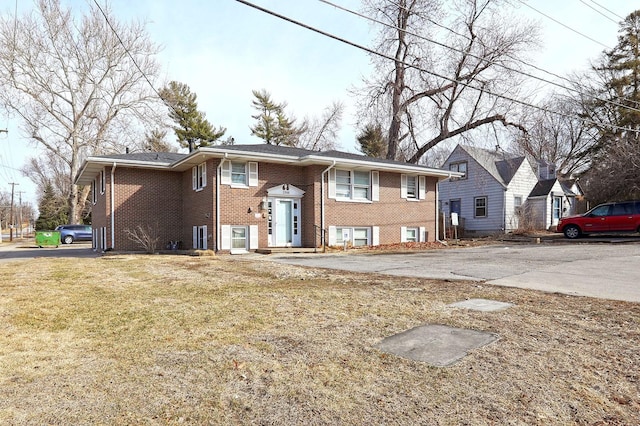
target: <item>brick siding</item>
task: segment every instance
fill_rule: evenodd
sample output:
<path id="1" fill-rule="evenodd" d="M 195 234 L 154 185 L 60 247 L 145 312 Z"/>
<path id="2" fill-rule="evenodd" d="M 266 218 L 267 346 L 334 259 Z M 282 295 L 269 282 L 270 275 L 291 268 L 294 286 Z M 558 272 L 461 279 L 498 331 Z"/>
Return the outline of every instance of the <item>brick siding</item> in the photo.
<path id="1" fill-rule="evenodd" d="M 125 229 L 134 229 L 139 225 L 157 228 L 160 250 L 171 240 L 182 241 L 182 248 L 192 248 L 192 226 L 207 226 L 207 244 L 210 249 L 216 249 L 216 188 L 217 168 L 221 159 L 209 159 L 206 166 L 207 184 L 201 191 L 193 191 L 192 186 L 192 171 L 176 172 L 120 167 L 115 169 L 115 234 L 116 250 L 139 250 L 143 249 L 128 239 Z M 258 185 L 244 188 L 220 185 L 220 225 L 258 226 L 258 247 L 268 247 L 268 218 L 266 212 L 260 208 L 269 188 L 285 184 L 292 185 L 305 191 L 300 208 L 301 215 L 300 226 L 302 246 L 311 247 L 321 241 L 317 227 L 321 226 L 321 175 L 327 166 L 292 166 L 261 162 L 258 166 Z M 401 238 L 401 227 L 425 227 L 430 241 L 435 239 L 435 217 L 436 203 L 435 196 L 436 178 L 427 178 L 426 200 L 408 201 L 400 197 L 400 173 L 379 172 L 380 201 L 368 203 L 338 201 L 327 198 L 328 184 L 325 177 L 325 230 L 330 226 L 379 227 L 380 244 L 397 243 Z M 105 195 L 99 194 L 97 202 L 93 207 L 92 218 L 94 228 L 107 227 L 107 246 L 111 247 L 110 218 L 110 171 L 108 171 Z"/>

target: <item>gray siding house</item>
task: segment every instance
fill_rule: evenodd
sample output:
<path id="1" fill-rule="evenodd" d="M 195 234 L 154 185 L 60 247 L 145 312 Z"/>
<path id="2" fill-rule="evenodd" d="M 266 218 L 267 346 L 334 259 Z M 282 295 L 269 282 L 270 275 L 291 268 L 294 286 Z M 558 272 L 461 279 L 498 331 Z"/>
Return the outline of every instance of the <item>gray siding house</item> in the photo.
<path id="1" fill-rule="evenodd" d="M 459 227 L 468 235 L 486 235 L 512 232 L 519 229 L 548 229 L 556 225 L 560 217 L 574 213 L 576 194 L 556 180 L 554 166 L 545 164 L 533 166 L 524 156 L 517 156 L 501 150 L 490 150 L 463 145 L 458 145 L 449 156 L 443 167 L 448 170 L 466 173 L 463 178 L 453 178 L 439 183 L 439 206 L 445 218 L 445 228 L 450 227 L 451 213 L 457 213 L 459 220 Z"/>

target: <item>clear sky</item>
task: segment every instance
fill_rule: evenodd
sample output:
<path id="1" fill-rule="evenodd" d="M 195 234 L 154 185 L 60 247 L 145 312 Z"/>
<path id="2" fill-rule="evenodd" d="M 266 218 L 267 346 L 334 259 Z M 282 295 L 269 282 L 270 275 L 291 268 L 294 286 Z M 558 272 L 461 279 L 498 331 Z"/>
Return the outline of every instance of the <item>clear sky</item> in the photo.
<path id="1" fill-rule="evenodd" d="M 307 115 L 319 115 L 323 109 L 334 101 L 342 101 L 346 107 L 340 143 L 341 150 L 356 152 L 353 108 L 348 90 L 369 73 L 369 58 L 365 52 L 284 21 L 232 0 L 111 0 L 111 8 L 116 18 L 122 21 L 134 19 L 145 21 L 151 38 L 163 48 L 158 58 L 161 65 L 163 81 L 176 80 L 187 84 L 198 96 L 199 107 L 213 125 L 227 127 L 227 136 L 234 136 L 236 143 L 261 143 L 260 139 L 250 136 L 252 90 L 267 89 L 276 101 L 287 101 L 289 112 L 301 119 Z M 544 45 L 541 51 L 532 53 L 529 60 L 542 68 L 562 75 L 583 69 L 607 47 L 613 47 L 617 40 L 618 22 L 640 5 L 631 0 L 527 0 L 527 4 L 539 11 L 535 11 L 518 0 L 512 0 L 517 12 L 541 24 Z M 253 3 L 360 44 L 369 45 L 374 32 L 367 21 L 315 0 L 248 0 Z M 9 133 L 0 133 L 0 190 L 10 191 L 9 181 L 19 183 L 15 190 L 25 191 L 22 199 L 36 204 L 36 187 L 18 171 L 28 156 L 47 155 L 30 144 L 19 132 L 17 123 L 0 114 L 0 129 L 9 129 Z M 91 0 L 61 0 L 64 4 L 81 11 Z M 360 6 L 359 0 L 333 0 L 337 4 L 357 11 Z M 2 0 L 0 12 L 13 14 L 16 0 Z M 19 13 L 33 6 L 28 0 L 19 0 Z M 578 31 L 581 35 L 564 27 L 561 23 Z M 598 4 L 610 10 L 614 15 L 600 8 Z"/>

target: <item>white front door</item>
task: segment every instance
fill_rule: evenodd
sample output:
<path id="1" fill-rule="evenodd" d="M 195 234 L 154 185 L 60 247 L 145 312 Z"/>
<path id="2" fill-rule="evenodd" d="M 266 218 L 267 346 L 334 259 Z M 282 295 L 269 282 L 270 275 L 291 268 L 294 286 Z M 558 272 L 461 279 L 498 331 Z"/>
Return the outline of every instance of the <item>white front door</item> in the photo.
<path id="1" fill-rule="evenodd" d="M 277 199 L 275 206 L 275 222 L 276 246 L 282 247 L 283 246 L 289 246 L 293 245 L 293 200 Z"/>

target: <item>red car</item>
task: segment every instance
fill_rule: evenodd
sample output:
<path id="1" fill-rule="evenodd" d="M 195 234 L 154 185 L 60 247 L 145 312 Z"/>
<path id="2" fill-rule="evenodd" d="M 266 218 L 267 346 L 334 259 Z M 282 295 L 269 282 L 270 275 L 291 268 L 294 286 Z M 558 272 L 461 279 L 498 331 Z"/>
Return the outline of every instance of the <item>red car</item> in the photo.
<path id="1" fill-rule="evenodd" d="M 599 205 L 584 214 L 572 216 L 564 217 L 559 220 L 557 227 L 557 232 L 563 232 L 566 238 L 574 239 L 586 234 L 601 232 L 640 232 L 640 201 L 629 201 L 623 202 L 610 203 Z"/>

